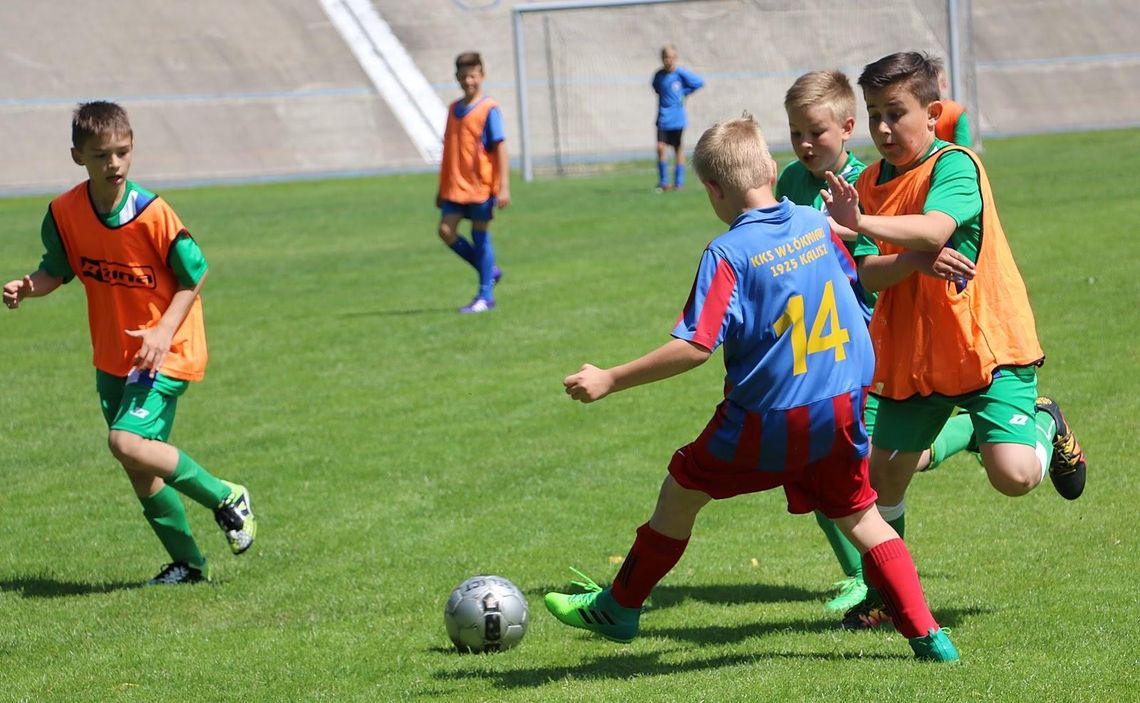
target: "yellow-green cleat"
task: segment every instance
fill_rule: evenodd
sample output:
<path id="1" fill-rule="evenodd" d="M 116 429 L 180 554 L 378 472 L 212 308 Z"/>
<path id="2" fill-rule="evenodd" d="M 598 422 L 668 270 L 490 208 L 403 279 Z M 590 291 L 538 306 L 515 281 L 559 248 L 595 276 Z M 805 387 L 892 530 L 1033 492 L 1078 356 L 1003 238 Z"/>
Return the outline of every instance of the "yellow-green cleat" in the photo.
<path id="1" fill-rule="evenodd" d="M 609 640 L 624 643 L 631 642 L 637 635 L 639 628 L 640 608 L 626 608 L 617 603 L 613 598 L 609 588 L 603 589 L 592 580 L 575 570 L 586 582 L 572 582 L 587 589 L 586 593 L 575 594 L 547 593 L 543 599 L 548 610 L 562 623 L 599 634 Z"/>
<path id="2" fill-rule="evenodd" d="M 846 611 L 862 603 L 868 592 L 868 587 L 859 575 L 848 577 L 832 585 L 838 590 L 838 594 L 825 604 L 825 609 L 831 611 Z"/>
<path id="3" fill-rule="evenodd" d="M 225 501 L 214 510 L 215 520 L 224 533 L 233 554 L 240 555 L 250 548 L 256 536 L 256 519 L 252 511 L 250 496 L 247 488 L 241 485 L 223 481 L 232 491 Z"/>

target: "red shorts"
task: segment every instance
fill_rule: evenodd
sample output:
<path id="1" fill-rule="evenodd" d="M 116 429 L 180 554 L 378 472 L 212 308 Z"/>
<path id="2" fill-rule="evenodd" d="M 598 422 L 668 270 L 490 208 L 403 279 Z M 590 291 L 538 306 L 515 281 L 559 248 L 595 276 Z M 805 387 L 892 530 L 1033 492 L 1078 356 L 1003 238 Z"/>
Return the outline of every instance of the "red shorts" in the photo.
<path id="1" fill-rule="evenodd" d="M 818 510 L 831 519 L 848 516 L 873 505 L 877 496 L 869 481 L 867 456 L 859 456 L 853 432 L 862 435 L 865 443 L 865 432 L 850 424 L 838 423 L 830 450 L 826 455 L 809 463 L 786 462 L 781 470 L 763 470 L 756 465 L 754 453 L 738 452 L 729 461 L 715 455 L 709 449 L 710 441 L 722 423 L 722 414 L 718 411 L 701 435 L 693 442 L 677 450 L 669 465 L 670 475 L 684 488 L 701 491 L 716 499 L 763 491 L 783 486 L 790 514 L 802 514 Z"/>

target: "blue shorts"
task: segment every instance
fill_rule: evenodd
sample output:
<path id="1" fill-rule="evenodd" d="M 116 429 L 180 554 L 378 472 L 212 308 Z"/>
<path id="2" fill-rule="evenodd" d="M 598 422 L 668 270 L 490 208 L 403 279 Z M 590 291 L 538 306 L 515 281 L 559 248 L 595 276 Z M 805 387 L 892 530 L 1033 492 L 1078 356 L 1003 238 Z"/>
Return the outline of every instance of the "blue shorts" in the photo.
<path id="1" fill-rule="evenodd" d="M 482 203 L 467 204 L 444 200 L 441 206 L 441 214 L 445 216 L 453 214 L 461 214 L 464 219 L 468 219 L 474 221 L 491 221 L 493 218 L 493 213 L 497 200 L 494 195 Z"/>

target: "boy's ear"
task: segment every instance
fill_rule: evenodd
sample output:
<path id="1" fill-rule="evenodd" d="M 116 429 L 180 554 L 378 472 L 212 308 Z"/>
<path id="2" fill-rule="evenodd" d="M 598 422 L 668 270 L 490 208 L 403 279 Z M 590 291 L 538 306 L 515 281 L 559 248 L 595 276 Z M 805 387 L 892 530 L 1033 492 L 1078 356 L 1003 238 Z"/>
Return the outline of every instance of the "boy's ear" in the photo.
<path id="1" fill-rule="evenodd" d="M 931 124 L 935 123 L 940 117 L 943 111 L 943 105 L 941 101 L 937 100 L 929 104 L 927 108 L 928 115 L 928 119 L 931 120 Z"/>
<path id="2" fill-rule="evenodd" d="M 723 198 L 723 190 L 716 181 L 712 180 L 701 179 L 702 184 L 704 185 L 706 189 L 715 199 L 719 200 Z"/>
<path id="3" fill-rule="evenodd" d="M 842 123 L 841 127 L 844 141 L 850 139 L 853 134 L 855 126 L 855 116 L 848 116 Z"/>
<path id="4" fill-rule="evenodd" d="M 73 146 L 70 150 L 73 161 L 76 165 L 83 166 L 85 165 L 83 161 L 81 152 Z"/>

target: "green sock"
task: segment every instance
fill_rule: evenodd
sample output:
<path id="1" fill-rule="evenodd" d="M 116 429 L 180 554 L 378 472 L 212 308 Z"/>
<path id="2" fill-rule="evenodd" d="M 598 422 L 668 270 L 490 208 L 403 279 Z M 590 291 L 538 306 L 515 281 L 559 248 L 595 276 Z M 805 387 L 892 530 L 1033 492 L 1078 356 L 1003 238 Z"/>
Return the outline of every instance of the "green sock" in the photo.
<path id="1" fill-rule="evenodd" d="M 144 515 L 158 538 L 174 562 L 184 562 L 196 568 L 203 568 L 206 561 L 194 540 L 181 499 L 175 491 L 167 485 L 152 496 L 138 498 L 143 507 Z"/>
<path id="2" fill-rule="evenodd" d="M 818 524 L 825 535 L 844 573 L 849 577 L 856 577 L 862 579 L 862 560 L 858 551 L 842 533 L 835 523 L 820 512 L 816 510 L 815 515 Z"/>
<path id="3" fill-rule="evenodd" d="M 951 456 L 962 451 L 967 448 L 973 435 L 973 424 L 971 418 L 968 414 L 961 414 L 950 418 L 939 433 L 931 447 L 931 454 L 930 463 L 925 470 L 930 470 L 935 468 Z"/>
<path id="4" fill-rule="evenodd" d="M 179 461 L 174 472 L 170 477 L 164 479 L 166 483 L 196 502 L 212 510 L 216 508 L 229 497 L 231 491 L 227 485 L 210 473 L 182 451 L 178 450 Z"/>
<path id="5" fill-rule="evenodd" d="M 1048 412 L 1038 411 L 1035 415 L 1036 434 L 1037 438 L 1035 451 L 1041 464 L 1043 480 L 1051 462 L 1053 451 L 1053 439 L 1056 433 L 1056 423 Z"/>
<path id="6" fill-rule="evenodd" d="M 905 526 L 905 512 L 892 520 L 887 520 L 888 524 L 897 532 L 900 538 L 904 538 Z"/>

